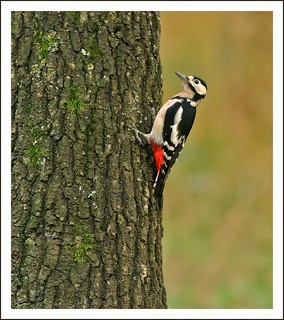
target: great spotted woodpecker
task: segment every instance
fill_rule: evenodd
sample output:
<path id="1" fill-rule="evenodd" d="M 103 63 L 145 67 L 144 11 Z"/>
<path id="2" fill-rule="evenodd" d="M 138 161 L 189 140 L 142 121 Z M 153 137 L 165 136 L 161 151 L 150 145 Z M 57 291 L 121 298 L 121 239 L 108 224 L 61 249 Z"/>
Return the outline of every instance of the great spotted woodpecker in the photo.
<path id="1" fill-rule="evenodd" d="M 207 85 L 203 80 L 195 76 L 186 76 L 176 71 L 176 75 L 182 80 L 183 87 L 183 91 L 177 94 L 165 103 L 157 113 L 151 132 L 147 134 L 141 132 L 134 128 L 136 136 L 140 143 L 141 143 L 140 135 L 146 139 L 152 148 L 156 166 L 156 176 L 153 188 L 156 202 L 157 208 L 161 210 L 163 191 L 166 179 L 184 146 L 185 142 L 194 122 L 196 112 L 196 108 L 201 101 L 205 97 L 207 90 Z"/>

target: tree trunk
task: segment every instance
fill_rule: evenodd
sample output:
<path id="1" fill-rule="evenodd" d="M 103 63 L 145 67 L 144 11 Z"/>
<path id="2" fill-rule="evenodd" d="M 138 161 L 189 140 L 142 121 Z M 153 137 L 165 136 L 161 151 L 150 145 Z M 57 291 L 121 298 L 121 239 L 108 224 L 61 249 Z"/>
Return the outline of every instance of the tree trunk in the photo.
<path id="1" fill-rule="evenodd" d="M 143 131 L 149 131 L 153 121 L 150 108 L 158 109 L 161 105 L 161 68 L 159 56 L 159 43 L 160 29 L 158 13 L 148 12 L 13 12 L 12 17 L 12 308 L 166 308 L 166 298 L 162 273 L 162 214 L 156 210 L 152 193 L 154 174 L 154 164 L 150 148 L 139 146 L 128 126 L 135 124 Z"/>

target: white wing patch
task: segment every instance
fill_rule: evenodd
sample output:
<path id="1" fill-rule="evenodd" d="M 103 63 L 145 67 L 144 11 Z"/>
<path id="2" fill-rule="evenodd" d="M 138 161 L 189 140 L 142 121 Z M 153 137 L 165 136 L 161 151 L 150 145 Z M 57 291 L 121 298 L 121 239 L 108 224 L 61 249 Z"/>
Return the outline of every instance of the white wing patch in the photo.
<path id="1" fill-rule="evenodd" d="M 182 118 L 183 109 L 181 106 L 176 113 L 174 120 L 174 124 L 171 126 L 172 130 L 171 135 L 171 142 L 175 145 L 177 145 L 179 143 L 178 130 L 177 128 Z"/>
<path id="2" fill-rule="evenodd" d="M 158 144 L 160 145 L 163 144 L 163 134 L 162 136 L 163 131 L 165 116 L 168 109 L 169 108 L 177 102 L 180 102 L 180 99 L 171 99 L 167 101 L 158 112 L 154 121 L 154 123 L 152 129 L 150 133 L 151 138 Z"/>

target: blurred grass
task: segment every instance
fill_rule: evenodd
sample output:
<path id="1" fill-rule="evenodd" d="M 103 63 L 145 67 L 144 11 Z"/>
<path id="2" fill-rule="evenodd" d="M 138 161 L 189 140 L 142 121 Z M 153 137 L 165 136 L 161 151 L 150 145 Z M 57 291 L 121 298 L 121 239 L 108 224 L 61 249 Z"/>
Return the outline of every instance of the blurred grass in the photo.
<path id="1" fill-rule="evenodd" d="M 167 181 L 164 196 L 164 237 L 163 241 L 164 255 L 164 274 L 169 308 L 272 308 L 272 12 L 161 12 L 162 35 L 161 40 L 161 57 L 163 69 L 163 83 L 164 101 L 181 91 L 181 84 L 174 71 L 200 76 L 208 83 L 208 95 L 198 108 L 196 120 L 183 152 L 174 167 Z"/>

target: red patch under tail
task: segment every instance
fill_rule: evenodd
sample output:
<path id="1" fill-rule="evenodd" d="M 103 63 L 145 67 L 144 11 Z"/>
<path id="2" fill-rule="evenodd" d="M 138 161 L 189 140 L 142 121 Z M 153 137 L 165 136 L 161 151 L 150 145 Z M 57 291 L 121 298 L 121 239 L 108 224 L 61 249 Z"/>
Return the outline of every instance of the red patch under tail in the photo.
<path id="1" fill-rule="evenodd" d="M 156 144 L 156 143 L 152 141 L 150 142 L 153 150 L 153 154 L 156 164 L 157 173 L 159 173 L 162 166 L 164 162 L 164 155 L 162 146 Z"/>
<path id="2" fill-rule="evenodd" d="M 154 141 L 151 140 L 150 143 L 152 147 L 153 151 L 153 155 L 155 160 L 156 166 L 156 171 L 157 169 L 155 181 L 153 186 L 154 192 L 154 196 L 156 201 L 157 209 L 160 210 L 162 206 L 162 195 L 164 187 L 164 180 L 165 174 L 161 174 L 161 168 L 164 163 L 164 154 L 163 149 L 161 145 L 157 145 Z"/>

